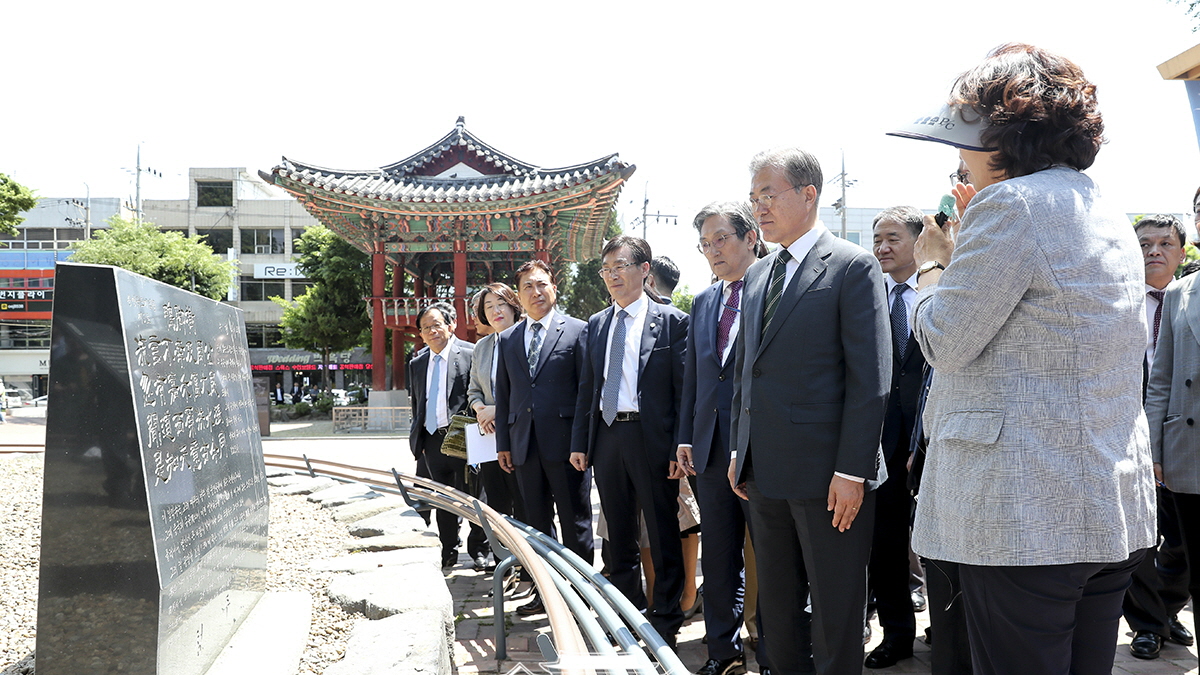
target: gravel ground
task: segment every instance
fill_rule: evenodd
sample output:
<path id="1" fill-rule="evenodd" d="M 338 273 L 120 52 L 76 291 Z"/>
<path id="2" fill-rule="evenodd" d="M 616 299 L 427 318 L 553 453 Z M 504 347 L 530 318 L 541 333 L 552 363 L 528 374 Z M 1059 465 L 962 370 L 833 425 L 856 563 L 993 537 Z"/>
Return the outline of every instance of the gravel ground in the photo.
<path id="1" fill-rule="evenodd" d="M 315 574 L 309 569 L 310 562 L 343 554 L 345 542 L 350 539 L 345 526 L 337 523 L 320 507 L 307 501 L 304 496 L 272 495 L 271 500 L 267 590 L 304 590 L 312 595 L 313 621 L 299 673 L 317 675 L 342 657 L 349 632 L 364 616 L 348 614 L 330 603 L 324 592 L 331 574 Z M 31 675 L 36 632 L 42 474 L 42 454 L 0 455 L 0 537 L 0 675 Z"/>

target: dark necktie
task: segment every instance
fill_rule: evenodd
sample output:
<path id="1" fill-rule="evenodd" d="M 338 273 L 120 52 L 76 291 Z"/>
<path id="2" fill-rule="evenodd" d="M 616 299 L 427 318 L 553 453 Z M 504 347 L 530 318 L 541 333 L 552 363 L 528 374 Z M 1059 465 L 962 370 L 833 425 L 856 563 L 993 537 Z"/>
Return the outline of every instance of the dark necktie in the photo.
<path id="1" fill-rule="evenodd" d="M 543 328 L 540 323 L 535 322 L 530 326 L 533 332 L 527 357 L 528 357 L 529 374 L 531 378 L 533 377 L 539 360 L 542 338 L 541 329 Z"/>
<path id="2" fill-rule="evenodd" d="M 730 292 L 729 297 L 718 323 L 717 346 L 717 354 L 718 360 L 722 359 L 729 340 L 730 333 L 739 311 L 740 299 L 740 291 L 743 285 L 744 280 L 738 280 L 729 285 Z"/>
<path id="3" fill-rule="evenodd" d="M 786 269 L 787 262 L 791 260 L 793 255 L 785 248 L 780 250 L 776 260 L 773 265 L 763 319 L 762 335 L 765 336 L 769 328 L 772 319 L 781 299 L 785 287 Z"/>
<path id="4" fill-rule="evenodd" d="M 602 415 L 604 422 L 611 426 L 616 417 L 618 404 L 618 395 L 622 377 L 626 330 L 625 320 L 629 313 L 622 309 L 617 312 L 609 356 L 609 362 L 605 377 L 602 399 L 603 408 Z"/>
<path id="5" fill-rule="evenodd" d="M 427 406 L 425 424 L 425 428 L 428 433 L 432 435 L 438 430 L 438 403 L 441 396 L 442 377 L 440 372 L 441 366 L 441 358 L 440 354 L 434 354 L 432 358 L 433 367 L 430 386 L 427 398 Z"/>
<path id="6" fill-rule="evenodd" d="M 899 283 L 894 288 L 894 297 L 890 315 L 894 343 L 899 360 L 903 362 L 909 337 L 908 311 L 902 297 L 903 292 L 909 287 L 906 283 Z"/>
<path id="7" fill-rule="evenodd" d="M 1164 298 L 1165 292 L 1161 290 L 1151 290 L 1146 293 L 1158 302 L 1154 315 L 1153 323 L 1152 344 L 1156 348 L 1159 335 L 1162 313 L 1162 303 Z"/>

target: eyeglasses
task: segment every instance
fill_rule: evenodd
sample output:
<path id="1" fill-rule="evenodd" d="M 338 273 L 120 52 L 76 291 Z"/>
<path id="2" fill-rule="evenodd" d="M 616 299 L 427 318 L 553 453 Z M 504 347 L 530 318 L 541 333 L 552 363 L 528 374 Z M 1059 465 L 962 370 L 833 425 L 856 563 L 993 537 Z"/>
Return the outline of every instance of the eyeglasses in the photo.
<path id="1" fill-rule="evenodd" d="M 724 247 L 728 239 L 736 235 L 728 233 L 720 236 L 710 241 L 700 241 L 697 246 L 697 250 L 703 254 L 707 254 L 711 250 L 718 250 Z"/>
<path id="2" fill-rule="evenodd" d="M 439 332 L 444 329 L 447 328 L 447 324 L 439 322 L 420 328 L 420 332 L 428 334 L 431 333 Z"/>
<path id="3" fill-rule="evenodd" d="M 598 274 L 601 278 L 608 277 L 617 277 L 628 268 L 636 265 L 636 263 L 622 263 L 610 268 L 602 267 L 597 270 Z"/>
<path id="4" fill-rule="evenodd" d="M 782 195 L 808 186 L 793 186 L 788 189 L 775 194 L 764 194 L 756 197 L 754 196 L 749 197 L 750 204 L 752 209 L 759 206 L 765 209 L 770 209 L 773 200 Z"/>
<path id="5" fill-rule="evenodd" d="M 960 182 L 964 184 L 969 184 L 971 177 L 969 172 L 956 172 L 949 174 L 951 185 L 953 186 Z"/>

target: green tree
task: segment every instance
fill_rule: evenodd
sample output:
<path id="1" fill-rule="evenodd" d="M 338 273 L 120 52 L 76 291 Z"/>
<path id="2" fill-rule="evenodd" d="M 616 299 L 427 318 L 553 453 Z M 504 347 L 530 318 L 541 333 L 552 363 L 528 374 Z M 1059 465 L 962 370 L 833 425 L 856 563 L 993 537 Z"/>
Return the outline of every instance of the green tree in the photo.
<path id="1" fill-rule="evenodd" d="M 690 291 L 690 287 L 686 285 L 681 289 L 676 289 L 672 295 L 672 305 L 684 313 L 690 314 L 694 296 Z"/>
<path id="2" fill-rule="evenodd" d="M 17 226 L 25 220 L 19 214 L 31 210 L 37 205 L 38 201 L 32 190 L 16 182 L 4 174 L 0 172 L 0 233 L 14 236 L 18 234 Z"/>
<path id="3" fill-rule="evenodd" d="M 113 265 L 186 290 L 217 300 L 225 298 L 237 269 L 233 263 L 219 258 L 202 238 L 188 238 L 179 233 L 161 231 L 153 223 L 114 216 L 108 219 L 109 228 L 95 230 L 93 239 L 78 243 L 71 261 L 81 263 Z"/>
<path id="4" fill-rule="evenodd" d="M 599 276 L 601 260 L 597 256 L 586 261 L 570 264 L 559 270 L 559 305 L 568 315 L 585 320 L 593 314 L 607 307 L 611 299 L 603 281 Z M 605 241 L 622 234 L 615 209 L 609 212 L 604 238 Z"/>
<path id="5" fill-rule="evenodd" d="M 330 354 L 369 344 L 371 320 L 364 297 L 371 295 L 371 261 L 369 257 L 326 228 L 320 225 L 307 228 L 295 245 L 299 270 L 314 282 L 307 292 L 290 302 L 277 297 L 270 298 L 284 309 L 281 325 L 281 340 L 287 348 L 309 351 L 320 355 L 323 363 L 322 384 L 327 388 Z"/>

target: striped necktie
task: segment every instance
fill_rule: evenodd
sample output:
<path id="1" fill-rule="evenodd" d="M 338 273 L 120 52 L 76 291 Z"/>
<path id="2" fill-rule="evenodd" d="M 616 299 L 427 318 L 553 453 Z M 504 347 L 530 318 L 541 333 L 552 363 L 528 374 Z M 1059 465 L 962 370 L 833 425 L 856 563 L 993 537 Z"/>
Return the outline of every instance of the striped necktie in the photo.
<path id="1" fill-rule="evenodd" d="M 890 315 L 894 343 L 898 359 L 902 362 L 905 358 L 907 343 L 909 339 L 909 328 L 907 307 L 902 297 L 904 291 L 910 287 L 905 283 L 899 283 L 894 288 L 894 297 Z"/>
<path id="2" fill-rule="evenodd" d="M 765 336 L 784 292 L 787 262 L 791 260 L 793 255 L 785 248 L 780 250 L 772 269 L 770 283 L 765 307 L 763 320 L 762 335 Z"/>
<path id="3" fill-rule="evenodd" d="M 630 315 L 622 308 L 617 312 L 609 356 L 609 362 L 605 377 L 602 399 L 603 408 L 602 415 L 604 422 L 610 426 L 616 418 L 618 403 L 618 397 L 623 371 L 623 358 L 625 350 L 626 327 L 625 319 Z"/>

